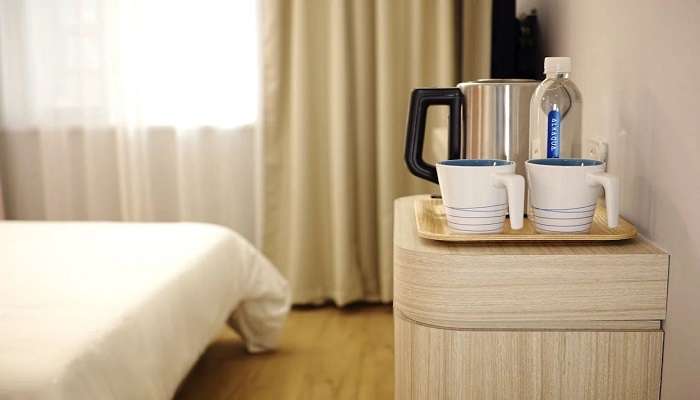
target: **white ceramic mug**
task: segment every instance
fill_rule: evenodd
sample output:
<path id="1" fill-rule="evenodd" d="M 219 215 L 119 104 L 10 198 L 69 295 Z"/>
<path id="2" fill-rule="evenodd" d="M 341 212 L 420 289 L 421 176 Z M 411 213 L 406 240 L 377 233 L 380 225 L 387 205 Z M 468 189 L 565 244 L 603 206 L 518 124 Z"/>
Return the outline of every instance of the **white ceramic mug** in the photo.
<path id="1" fill-rule="evenodd" d="M 543 233 L 586 233 L 590 231 L 601 187 L 605 189 L 608 227 L 613 228 L 618 225 L 619 215 L 619 185 L 617 177 L 605 172 L 605 164 L 599 160 L 579 159 L 561 159 L 552 158 L 527 160 L 526 169 L 530 200 L 536 231 Z"/>
<path id="2" fill-rule="evenodd" d="M 515 174 L 515 163 L 511 161 L 499 160 L 472 160 L 460 159 L 439 162 L 436 166 L 443 203 L 449 228 L 454 232 L 470 234 L 489 234 L 502 232 L 506 214 L 510 214 L 511 229 L 521 229 L 523 225 L 524 191 L 524 177 Z"/>

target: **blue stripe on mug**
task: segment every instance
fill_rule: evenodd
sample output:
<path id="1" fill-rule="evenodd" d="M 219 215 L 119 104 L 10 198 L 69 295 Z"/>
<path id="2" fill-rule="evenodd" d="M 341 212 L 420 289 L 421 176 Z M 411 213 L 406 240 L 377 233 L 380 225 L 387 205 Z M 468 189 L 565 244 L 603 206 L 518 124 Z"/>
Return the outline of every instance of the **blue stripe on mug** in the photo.
<path id="1" fill-rule="evenodd" d="M 544 219 L 561 220 L 569 220 L 584 219 L 593 217 L 594 214 L 591 214 L 579 217 L 546 217 L 539 215 L 536 212 L 534 215 L 536 219 L 540 218 Z"/>
<path id="2" fill-rule="evenodd" d="M 481 219 L 490 218 L 505 217 L 506 213 L 498 213 L 500 214 L 489 215 L 469 216 L 462 216 L 450 214 L 445 215 L 449 218 L 468 218 Z"/>
<path id="3" fill-rule="evenodd" d="M 448 221 L 448 226 L 457 228 L 462 229 L 493 229 L 493 226 L 498 225 L 504 225 L 504 222 L 501 222 L 493 224 L 461 224 Z M 473 227 L 471 228 L 468 227 Z"/>
<path id="4" fill-rule="evenodd" d="M 454 227 L 449 227 L 453 230 L 461 232 L 472 233 L 498 233 L 502 231 L 502 229 L 498 228 L 499 229 L 480 230 L 476 230 L 466 229 Z"/>
<path id="5" fill-rule="evenodd" d="M 507 210 L 507 206 L 501 208 L 485 210 L 474 210 L 462 208 L 458 208 L 446 207 L 448 208 L 455 211 L 462 212 L 485 213 L 492 212 L 505 211 Z"/>
<path id="6" fill-rule="evenodd" d="M 469 224 L 453 222 L 449 222 L 449 224 L 464 226 L 483 226 L 496 225 L 500 225 L 504 224 L 504 221 L 500 221 L 500 222 L 493 223 L 473 224 Z"/>
<path id="7" fill-rule="evenodd" d="M 575 227 L 591 225 L 593 223 L 591 222 L 585 223 L 585 224 L 565 225 L 561 225 L 545 224 L 535 221 L 536 226 L 537 225 L 553 227 L 562 227 L 560 228 Z"/>
<path id="8" fill-rule="evenodd" d="M 584 206 L 568 208 L 540 208 L 533 206 L 533 208 L 539 210 L 543 211 L 556 212 L 578 212 L 593 211 L 591 210 L 582 210 L 585 209 L 590 208 L 595 209 L 596 203 L 592 203 L 594 204 Z M 579 210 L 577 211 L 572 211 L 574 210 Z"/>
<path id="9" fill-rule="evenodd" d="M 533 208 L 539 211 L 553 213 L 569 214 L 573 214 L 591 212 L 595 210 L 594 208 L 590 209 L 585 209 L 569 211 L 552 210 L 548 210 L 538 209 L 534 207 Z"/>
<path id="10" fill-rule="evenodd" d="M 445 206 L 447 208 L 458 210 L 470 210 L 487 208 L 496 207 L 500 207 L 508 205 L 506 204 L 508 203 L 504 203 L 502 204 L 493 205 L 485 206 L 472 207 L 464 208 L 459 208 L 455 207 Z"/>
<path id="11" fill-rule="evenodd" d="M 567 230 L 563 231 L 559 230 L 560 231 L 554 230 L 550 230 L 538 227 L 537 228 L 539 231 L 555 233 L 584 233 L 588 232 L 588 229 L 578 230 L 570 230 L 572 231 Z"/>

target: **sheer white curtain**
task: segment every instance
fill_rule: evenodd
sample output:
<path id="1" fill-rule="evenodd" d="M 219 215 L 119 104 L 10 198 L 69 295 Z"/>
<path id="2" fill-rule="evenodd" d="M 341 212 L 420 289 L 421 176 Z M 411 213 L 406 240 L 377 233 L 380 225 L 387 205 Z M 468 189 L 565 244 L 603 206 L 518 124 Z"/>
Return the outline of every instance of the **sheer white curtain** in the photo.
<path id="1" fill-rule="evenodd" d="M 0 165 L 7 218 L 26 219 L 191 220 L 219 223 L 237 229 L 250 238 L 254 238 L 254 127 L 258 94 L 257 15 L 255 0 L 209 0 L 187 1 L 149 0 L 0 0 Z"/>

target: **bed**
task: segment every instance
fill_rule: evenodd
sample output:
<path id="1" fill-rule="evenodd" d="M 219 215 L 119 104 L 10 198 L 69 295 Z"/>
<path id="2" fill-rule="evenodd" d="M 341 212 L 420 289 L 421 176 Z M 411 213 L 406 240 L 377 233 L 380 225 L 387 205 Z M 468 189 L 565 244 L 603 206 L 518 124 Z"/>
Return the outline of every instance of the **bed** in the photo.
<path id="1" fill-rule="evenodd" d="M 181 381 L 207 346 L 227 322 L 240 334 L 251 352 L 265 351 L 275 346 L 290 305 L 289 290 L 286 282 L 269 261 L 245 240 L 230 230 L 213 225 L 190 223 L 100 223 L 0 222 L 0 399 L 166 399 L 172 397 Z"/>

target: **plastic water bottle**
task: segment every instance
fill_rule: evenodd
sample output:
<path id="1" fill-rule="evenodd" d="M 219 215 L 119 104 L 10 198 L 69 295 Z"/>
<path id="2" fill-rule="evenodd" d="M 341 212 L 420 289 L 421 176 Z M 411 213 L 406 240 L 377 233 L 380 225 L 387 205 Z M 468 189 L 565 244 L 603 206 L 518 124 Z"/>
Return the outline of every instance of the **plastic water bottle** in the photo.
<path id="1" fill-rule="evenodd" d="M 550 158 L 580 158 L 582 151 L 582 132 L 581 128 L 582 100 L 580 92 L 574 83 L 568 78 L 571 71 L 571 59 L 567 57 L 546 57 L 544 64 L 546 79 L 540 83 L 533 95 L 530 104 L 530 127 L 529 131 L 531 159 Z"/>

